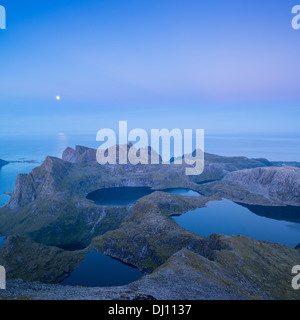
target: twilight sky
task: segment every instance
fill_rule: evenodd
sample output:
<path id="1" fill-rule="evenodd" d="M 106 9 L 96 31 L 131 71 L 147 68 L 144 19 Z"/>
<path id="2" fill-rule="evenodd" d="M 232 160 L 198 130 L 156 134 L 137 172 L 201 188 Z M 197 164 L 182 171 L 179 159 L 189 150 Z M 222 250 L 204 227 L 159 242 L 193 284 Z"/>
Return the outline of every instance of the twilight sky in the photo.
<path id="1" fill-rule="evenodd" d="M 116 127 L 119 120 L 127 120 L 130 127 L 155 128 L 203 128 L 210 134 L 279 134 L 300 135 L 300 31 L 291 29 L 292 7 L 299 3 L 295 0 L 254 0 L 250 1 L 232 0 L 201 1 L 195 0 L 48 0 L 39 1 L 0 0 L 7 12 L 7 30 L 0 30 L 0 135 L 38 132 L 45 133 L 95 133 L 103 127 Z M 61 96 L 60 102 L 55 99 L 57 95 Z"/>

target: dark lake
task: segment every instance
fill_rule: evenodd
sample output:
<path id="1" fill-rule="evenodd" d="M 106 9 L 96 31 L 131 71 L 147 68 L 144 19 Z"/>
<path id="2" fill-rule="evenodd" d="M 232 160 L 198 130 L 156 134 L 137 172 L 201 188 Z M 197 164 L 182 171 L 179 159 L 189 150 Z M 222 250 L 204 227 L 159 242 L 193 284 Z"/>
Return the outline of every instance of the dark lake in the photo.
<path id="1" fill-rule="evenodd" d="M 95 202 L 96 204 L 104 206 L 114 206 L 127 205 L 136 201 L 141 198 L 150 194 L 156 191 L 148 187 L 116 187 L 114 188 L 105 188 L 94 191 L 88 194 L 86 198 Z M 171 189 L 158 190 L 161 191 L 180 195 L 191 196 L 201 196 L 198 192 L 188 189 L 182 188 L 173 188 Z"/>
<path id="2" fill-rule="evenodd" d="M 90 287 L 105 286 L 118 286 L 128 284 L 142 277 L 144 275 L 138 269 L 127 265 L 117 260 L 111 258 L 94 250 L 90 250 L 86 255 L 84 261 L 77 269 L 72 272 L 70 276 L 61 283 L 63 285 L 86 286 Z"/>
<path id="3" fill-rule="evenodd" d="M 127 205 L 136 201 L 141 198 L 154 192 L 151 188 L 145 187 L 119 187 L 115 188 L 105 188 L 94 191 L 88 194 L 86 198 L 93 201 L 97 204 L 104 206 Z"/>
<path id="4" fill-rule="evenodd" d="M 74 251 L 81 250 L 86 248 L 86 245 L 82 243 L 78 243 L 80 242 L 76 243 L 69 243 L 67 244 L 53 245 L 67 251 Z"/>
<path id="5" fill-rule="evenodd" d="M 241 205 L 228 200 L 223 200 L 218 202 L 212 202 L 208 203 L 208 207 L 197 209 L 186 213 L 180 216 L 173 216 L 174 220 L 182 227 L 193 232 L 204 236 L 208 236 L 213 233 L 218 233 L 230 235 L 244 235 L 257 240 L 262 240 L 269 241 L 295 247 L 300 241 L 300 207 L 275 207 L 251 206 Z"/>

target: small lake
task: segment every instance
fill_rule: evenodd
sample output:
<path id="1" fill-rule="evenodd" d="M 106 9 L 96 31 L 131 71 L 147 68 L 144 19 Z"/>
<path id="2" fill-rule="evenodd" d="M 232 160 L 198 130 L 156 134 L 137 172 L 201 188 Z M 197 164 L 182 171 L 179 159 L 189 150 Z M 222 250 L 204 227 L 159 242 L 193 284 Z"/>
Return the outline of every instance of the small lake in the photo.
<path id="1" fill-rule="evenodd" d="M 139 199 L 152 193 L 156 191 L 148 187 L 115 187 L 113 188 L 105 188 L 94 191 L 88 194 L 86 198 L 95 202 L 95 204 L 105 206 L 120 206 L 127 205 L 133 203 Z M 190 189 L 180 188 L 169 188 L 171 189 L 158 190 L 160 191 L 175 194 L 187 196 L 201 196 L 201 194 L 197 192 Z"/>
<path id="2" fill-rule="evenodd" d="M 71 273 L 72 274 L 61 283 L 62 285 L 85 286 L 90 287 L 115 286 L 119 286 L 128 284 L 137 280 L 144 275 L 136 268 L 132 267 L 110 257 L 100 253 L 94 250 L 90 250 L 86 255 L 83 263 L 76 269 Z"/>
<path id="3" fill-rule="evenodd" d="M 106 206 L 118 206 L 127 205 L 136 201 L 141 198 L 150 194 L 155 191 L 148 187 L 118 187 L 116 188 L 105 188 L 94 191 L 88 194 L 86 198 L 95 202 L 95 204 Z"/>
<path id="4" fill-rule="evenodd" d="M 207 207 L 190 211 L 180 216 L 173 216 L 174 220 L 182 227 L 195 233 L 204 236 L 208 236 L 214 233 L 218 233 L 230 235 L 242 235 L 250 237 L 257 240 L 262 240 L 269 241 L 295 247 L 300 241 L 300 207 L 277 207 L 247 206 L 238 204 L 228 200 L 224 200 L 217 202 L 210 202 Z"/>

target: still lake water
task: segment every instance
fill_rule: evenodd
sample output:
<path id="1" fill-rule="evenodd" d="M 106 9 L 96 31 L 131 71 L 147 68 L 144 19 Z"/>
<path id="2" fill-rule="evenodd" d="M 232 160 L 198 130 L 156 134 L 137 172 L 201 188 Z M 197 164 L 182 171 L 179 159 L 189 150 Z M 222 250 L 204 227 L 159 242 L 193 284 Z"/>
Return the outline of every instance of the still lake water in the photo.
<path id="1" fill-rule="evenodd" d="M 148 187 L 117 187 L 115 188 L 104 188 L 94 191 L 87 195 L 87 199 L 94 201 L 96 204 L 104 206 L 122 206 L 130 204 L 138 200 L 138 199 L 148 195 L 155 191 Z"/>
<path id="2" fill-rule="evenodd" d="M 86 254 L 84 261 L 78 268 L 71 273 L 70 277 L 69 277 L 60 283 L 64 285 L 85 286 L 91 287 L 104 286 L 116 286 L 125 285 L 137 280 L 144 275 L 137 269 L 127 265 L 117 260 L 111 258 L 94 250 L 90 250 L 90 252 Z"/>
<path id="3" fill-rule="evenodd" d="M 122 206 L 127 205 L 133 203 L 139 199 L 152 193 L 156 191 L 148 187 L 115 187 L 113 188 L 103 188 L 92 192 L 88 194 L 86 198 L 95 202 L 95 204 L 106 206 Z M 201 196 L 198 192 L 188 189 L 184 188 L 175 188 L 171 189 L 158 190 L 160 191 L 179 195 L 190 196 Z"/>
<path id="4" fill-rule="evenodd" d="M 168 193 L 175 194 L 179 195 L 186 196 L 194 197 L 201 196 L 201 194 L 193 190 L 184 188 L 176 188 L 172 189 L 167 189 L 161 190 Z"/>
<path id="5" fill-rule="evenodd" d="M 180 216 L 173 216 L 174 220 L 182 227 L 195 233 L 204 236 L 208 236 L 214 233 L 218 233 L 230 235 L 244 235 L 257 240 L 262 240 L 274 242 L 294 247 L 300 242 L 300 207 L 290 207 L 290 211 L 293 211 L 291 221 L 284 220 L 283 215 L 278 219 L 278 208 L 255 206 L 251 206 L 252 211 L 245 207 L 228 200 L 223 200 L 218 202 L 210 202 L 207 207 L 197 209 L 186 213 Z M 264 216 L 266 208 L 269 208 L 268 213 L 269 217 Z M 283 207 L 283 210 L 289 210 L 289 207 Z M 274 214 L 272 219 L 272 209 Z M 287 212 L 286 216 L 289 217 Z"/>

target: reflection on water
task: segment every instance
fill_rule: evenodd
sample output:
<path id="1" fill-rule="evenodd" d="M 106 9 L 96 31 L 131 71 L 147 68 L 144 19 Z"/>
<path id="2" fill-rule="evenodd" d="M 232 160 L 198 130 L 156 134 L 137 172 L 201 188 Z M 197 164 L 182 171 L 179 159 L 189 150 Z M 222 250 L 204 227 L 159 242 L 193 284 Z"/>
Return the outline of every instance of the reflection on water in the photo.
<path id="1" fill-rule="evenodd" d="M 119 205 L 120 206 L 127 205 L 136 201 L 141 198 L 150 194 L 156 191 L 148 187 L 116 187 L 114 188 L 105 188 L 94 191 L 88 194 L 86 198 L 95 202 L 95 204 L 106 206 L 115 206 Z M 202 195 L 197 192 L 190 189 L 182 188 L 174 188 L 161 190 L 158 191 L 180 195 L 189 196 L 198 196 Z"/>
<path id="2" fill-rule="evenodd" d="M 201 196 L 201 194 L 193 190 L 184 188 L 176 188 L 172 189 L 165 189 L 161 191 L 166 192 L 168 193 L 180 195 L 187 196 Z"/>
<path id="3" fill-rule="evenodd" d="M 278 206 L 280 207 L 264 206 L 250 205 L 246 204 L 238 203 L 257 215 L 277 220 L 281 220 L 293 222 L 300 222 L 300 207 L 290 206 L 284 206 L 286 207 Z"/>
<path id="4" fill-rule="evenodd" d="M 86 245 L 82 243 L 78 242 L 76 243 L 69 243 L 57 245 L 52 245 L 55 246 L 67 251 L 76 251 L 81 250 L 86 248 Z"/>
<path id="5" fill-rule="evenodd" d="M 88 194 L 86 198 L 93 201 L 97 204 L 105 206 L 122 205 L 127 205 L 136 201 L 141 198 L 154 192 L 155 191 L 148 187 L 119 187 L 117 188 L 106 188 L 97 190 Z"/>
<path id="6" fill-rule="evenodd" d="M 127 265 L 117 260 L 111 258 L 92 249 L 85 257 L 84 262 L 75 270 L 71 274 L 68 278 L 64 280 L 61 284 L 65 285 L 86 286 L 90 287 L 105 286 L 118 286 L 128 284 L 141 278 L 143 275 L 139 270 L 133 267 Z"/>
<path id="7" fill-rule="evenodd" d="M 295 247 L 300 241 L 300 224 L 296 218 L 296 213 L 299 212 L 299 208 L 289 207 L 267 207 L 263 213 L 268 215 L 263 216 L 261 206 L 251 206 L 251 210 L 255 211 L 255 214 L 244 205 L 243 206 L 228 200 L 216 202 L 210 202 L 207 207 L 190 211 L 180 216 L 173 216 L 174 220 L 182 227 L 193 232 L 207 237 L 213 233 L 218 233 L 230 235 L 244 235 L 257 240 L 262 240 L 274 242 Z M 286 214 L 285 220 L 278 219 L 280 210 L 285 208 L 280 215 L 281 219 Z M 292 215 L 293 221 L 287 221 Z M 256 214 L 260 211 L 260 215 Z M 290 215 L 288 211 L 290 209 Z M 272 215 L 273 208 L 274 210 Z"/>

